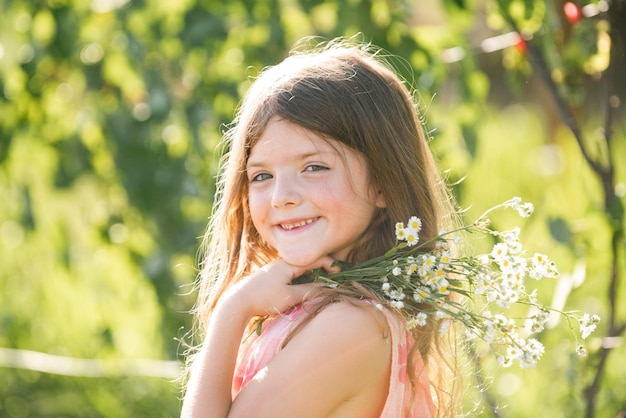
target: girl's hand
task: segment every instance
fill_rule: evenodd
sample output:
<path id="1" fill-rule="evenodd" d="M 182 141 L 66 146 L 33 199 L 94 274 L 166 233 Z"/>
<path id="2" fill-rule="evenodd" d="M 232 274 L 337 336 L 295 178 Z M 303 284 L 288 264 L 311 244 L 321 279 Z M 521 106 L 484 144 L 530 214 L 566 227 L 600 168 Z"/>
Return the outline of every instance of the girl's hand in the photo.
<path id="1" fill-rule="evenodd" d="M 310 292 L 324 285 L 317 283 L 291 285 L 292 280 L 308 271 L 318 268 L 322 268 L 329 272 L 337 271 L 339 267 L 331 267 L 334 261 L 330 256 L 325 256 L 308 266 L 294 266 L 287 263 L 282 259 L 277 259 L 264 266 L 249 276 L 243 279 L 228 290 L 224 297 L 223 302 L 229 304 L 239 312 L 245 312 L 246 317 L 252 317 L 258 315 L 270 315 L 284 312 L 290 308 L 302 302 Z"/>

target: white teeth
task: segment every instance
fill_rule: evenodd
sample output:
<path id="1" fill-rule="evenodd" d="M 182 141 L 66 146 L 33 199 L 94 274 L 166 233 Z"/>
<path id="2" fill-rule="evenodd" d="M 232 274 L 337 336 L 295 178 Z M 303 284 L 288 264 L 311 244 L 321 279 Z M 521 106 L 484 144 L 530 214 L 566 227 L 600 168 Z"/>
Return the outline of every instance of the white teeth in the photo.
<path id="1" fill-rule="evenodd" d="M 307 220 L 292 224 L 280 224 L 281 227 L 286 230 L 291 230 L 295 228 L 310 224 L 315 220 L 313 219 L 309 219 Z"/>

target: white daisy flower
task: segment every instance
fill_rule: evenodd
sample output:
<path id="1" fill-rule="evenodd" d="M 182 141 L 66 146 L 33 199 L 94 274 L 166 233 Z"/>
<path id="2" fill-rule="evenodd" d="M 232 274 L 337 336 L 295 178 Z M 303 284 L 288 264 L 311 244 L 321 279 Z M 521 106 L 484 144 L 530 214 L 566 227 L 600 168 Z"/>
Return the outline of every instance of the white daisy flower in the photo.
<path id="1" fill-rule="evenodd" d="M 421 219 L 416 216 L 412 216 L 409 220 L 407 226 L 412 229 L 417 233 L 419 233 L 420 232 L 422 227 L 422 223 Z"/>

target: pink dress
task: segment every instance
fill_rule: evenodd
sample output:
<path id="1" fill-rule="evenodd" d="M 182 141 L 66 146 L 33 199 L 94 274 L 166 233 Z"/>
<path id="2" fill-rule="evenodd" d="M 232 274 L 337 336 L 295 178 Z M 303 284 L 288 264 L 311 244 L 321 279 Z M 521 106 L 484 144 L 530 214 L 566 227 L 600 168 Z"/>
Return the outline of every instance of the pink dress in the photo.
<path id="1" fill-rule="evenodd" d="M 403 322 L 386 309 L 382 309 L 389 327 L 392 346 L 392 363 L 388 396 L 380 418 L 434 418 L 434 406 L 430 392 L 430 383 L 421 357 L 418 353 L 414 359 L 417 381 L 417 386 L 414 394 L 407 373 L 407 364 L 408 352 L 412 339 L 410 335 L 406 330 Z M 287 314 L 269 319 L 265 321 L 261 335 L 253 334 L 241 344 L 233 381 L 232 394 L 234 398 L 258 372 L 266 366 L 281 349 L 283 342 L 293 328 L 298 324 L 304 310 L 303 306 L 296 306 Z"/>

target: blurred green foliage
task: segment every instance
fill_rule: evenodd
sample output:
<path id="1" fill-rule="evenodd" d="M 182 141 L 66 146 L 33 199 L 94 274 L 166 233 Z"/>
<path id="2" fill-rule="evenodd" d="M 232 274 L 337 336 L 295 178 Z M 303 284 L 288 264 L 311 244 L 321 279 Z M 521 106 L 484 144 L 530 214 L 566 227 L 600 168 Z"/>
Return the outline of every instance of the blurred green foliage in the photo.
<path id="1" fill-rule="evenodd" d="M 534 76 L 522 42 L 486 53 L 480 41 L 509 32 L 512 21 L 544 53 L 560 90 L 584 117 L 590 141 L 596 141 L 602 121 L 599 92 L 590 82 L 607 67 L 610 50 L 606 50 L 607 22 L 597 17 L 568 22 L 562 15 L 559 2 L 526 1 L 273 0 L 199 1 L 117 0 L 3 0 L 0 5 L 0 347 L 25 349 L 80 358 L 176 360 L 181 352 L 178 341 L 189 328 L 199 239 L 211 210 L 219 141 L 252 77 L 265 66 L 277 63 L 303 36 L 355 36 L 405 59 L 389 58 L 419 93 L 434 140 L 432 144 L 452 182 L 468 175 L 455 189 L 461 203 L 477 211 L 517 194 L 536 203 L 538 216 L 526 226 L 530 247 L 553 255 L 565 273 L 572 271 L 578 260 L 588 261 L 586 290 L 572 292 L 571 306 L 604 314 L 608 268 L 606 238 L 610 229 L 603 220 L 600 189 Z M 3 367 L 0 371 L 0 417 L 178 416 L 178 386 L 166 378 L 142 377 L 78 378 Z M 571 353 L 559 331 L 547 337 L 548 357 L 537 370 L 502 373 L 486 367 L 502 404 L 511 404 L 504 416 L 576 416 L 580 414 L 582 381 L 588 378 L 590 365 L 562 353 Z M 619 383 L 626 373 L 613 356 L 602 387 L 598 416 L 614 416 L 626 403 Z M 626 156 L 623 130 L 616 133 L 614 155 Z M 624 100 L 623 85 L 614 85 L 615 96 Z M 622 189 L 626 175 L 618 166 Z M 547 295 L 554 291 L 554 284 L 545 284 Z"/>

